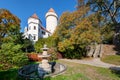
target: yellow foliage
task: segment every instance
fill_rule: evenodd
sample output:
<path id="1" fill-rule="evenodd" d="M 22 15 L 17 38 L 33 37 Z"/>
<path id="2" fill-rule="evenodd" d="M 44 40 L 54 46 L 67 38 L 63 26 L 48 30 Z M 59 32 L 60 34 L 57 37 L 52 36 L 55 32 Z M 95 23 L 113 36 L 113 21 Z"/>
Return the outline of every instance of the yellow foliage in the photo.
<path id="1" fill-rule="evenodd" d="M 56 30 L 54 34 L 53 33 L 53 38 L 54 36 L 55 40 L 59 40 L 57 41 L 58 43 L 57 42 L 58 45 L 58 50 L 62 52 L 63 52 L 69 48 L 73 50 L 76 47 L 73 45 L 79 45 L 79 47 L 83 48 L 88 45 L 92 43 L 92 42 L 96 42 L 100 43 L 101 39 L 100 41 L 100 31 L 96 28 L 95 27 L 93 23 L 98 24 L 99 22 L 96 16 L 96 14 L 91 15 L 89 16 L 85 16 L 88 11 L 89 11 L 89 7 L 86 7 L 84 6 L 80 8 L 76 11 L 69 13 L 71 12 L 67 12 L 63 13 L 61 17 L 60 16 L 60 20 Z"/>

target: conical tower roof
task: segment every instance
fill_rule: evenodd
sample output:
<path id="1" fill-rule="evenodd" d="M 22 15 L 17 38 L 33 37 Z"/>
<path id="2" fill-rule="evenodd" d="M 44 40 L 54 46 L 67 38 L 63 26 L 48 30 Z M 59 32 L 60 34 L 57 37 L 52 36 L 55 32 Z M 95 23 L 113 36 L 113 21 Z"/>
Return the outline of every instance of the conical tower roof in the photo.
<path id="1" fill-rule="evenodd" d="M 39 19 L 36 13 L 35 13 L 30 17 L 34 18 Z"/>
<path id="2" fill-rule="evenodd" d="M 48 12 L 55 12 L 53 8 L 50 8 Z"/>

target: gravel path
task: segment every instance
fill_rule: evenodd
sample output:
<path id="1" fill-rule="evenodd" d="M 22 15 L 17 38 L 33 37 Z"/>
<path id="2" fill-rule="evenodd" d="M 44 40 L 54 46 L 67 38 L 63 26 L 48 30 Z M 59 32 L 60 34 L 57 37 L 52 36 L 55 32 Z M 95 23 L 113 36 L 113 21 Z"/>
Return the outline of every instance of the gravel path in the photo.
<path id="1" fill-rule="evenodd" d="M 77 63 L 90 65 L 98 67 L 109 68 L 116 70 L 120 70 L 120 66 L 119 66 L 112 64 L 105 63 L 100 60 L 100 58 L 95 58 L 93 59 L 88 60 L 84 60 L 70 59 L 62 59 L 60 60 L 71 62 Z"/>

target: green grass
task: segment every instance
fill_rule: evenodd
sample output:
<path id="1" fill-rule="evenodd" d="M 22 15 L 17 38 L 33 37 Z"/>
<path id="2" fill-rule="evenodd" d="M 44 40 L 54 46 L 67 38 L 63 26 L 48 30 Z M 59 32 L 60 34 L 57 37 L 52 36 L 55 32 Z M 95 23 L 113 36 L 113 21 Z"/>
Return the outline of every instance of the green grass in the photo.
<path id="1" fill-rule="evenodd" d="M 104 68 L 97 67 L 86 65 L 81 64 L 73 63 L 63 61 L 61 62 L 65 64 L 69 67 L 68 68 L 66 72 L 59 77 L 64 78 L 66 79 L 63 79 L 64 80 L 120 80 L 120 75 L 119 77 L 120 74 L 119 73 L 117 74 L 112 72 L 111 70 Z M 54 78 L 50 80 L 62 80 L 62 79 L 60 79 L 57 77 Z"/>
<path id="2" fill-rule="evenodd" d="M 57 61 L 60 62 L 66 65 L 67 66 L 67 70 L 62 74 L 55 77 L 48 77 L 43 80 L 120 80 L 120 73 L 116 73 L 111 71 L 111 70 L 103 68 L 90 66 L 88 65 L 86 65 L 74 63 L 63 61 L 59 61 L 61 60 Z M 18 77 L 17 73 L 17 69 L 10 69 L 12 70 L 4 71 L 0 71 L 0 80 L 20 80 Z"/>
<path id="3" fill-rule="evenodd" d="M 120 55 L 107 55 L 102 58 L 100 59 L 104 62 L 109 63 L 111 64 L 120 65 Z"/>
<path id="4" fill-rule="evenodd" d="M 11 69 L 6 71 L 0 71 L 0 80 L 17 80 L 18 78 L 18 72 L 17 74 L 18 69 L 14 68 L 15 69 Z"/>

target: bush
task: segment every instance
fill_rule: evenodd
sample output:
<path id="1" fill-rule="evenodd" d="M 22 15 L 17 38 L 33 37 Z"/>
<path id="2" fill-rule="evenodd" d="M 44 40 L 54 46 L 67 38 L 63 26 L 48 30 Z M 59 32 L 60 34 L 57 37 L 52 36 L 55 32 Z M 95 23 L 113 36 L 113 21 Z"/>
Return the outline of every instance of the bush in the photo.
<path id="1" fill-rule="evenodd" d="M 48 50 L 48 54 L 51 54 L 50 58 L 50 62 L 51 61 L 57 60 L 57 50 L 56 52 L 55 48 L 51 48 Z"/>
<path id="2" fill-rule="evenodd" d="M 43 52 L 42 51 L 41 47 L 42 49 L 45 43 L 49 49 L 50 48 L 54 46 L 54 42 L 52 37 L 47 37 L 49 38 L 41 38 L 36 42 L 34 46 L 37 53 Z"/>
<path id="3" fill-rule="evenodd" d="M 43 59 L 37 56 L 39 55 L 35 53 L 28 53 L 27 55 L 29 60 L 32 61 L 41 61 Z"/>
<path id="4" fill-rule="evenodd" d="M 21 47 L 23 47 L 19 44 L 18 44 L 14 45 L 16 44 L 9 42 L 11 43 L 3 43 L 0 50 L 0 63 L 4 65 L 2 69 L 8 69 L 16 66 L 20 67 L 18 66 L 24 66 L 22 65 L 27 64 L 28 60 L 26 55 L 21 51 Z"/>

